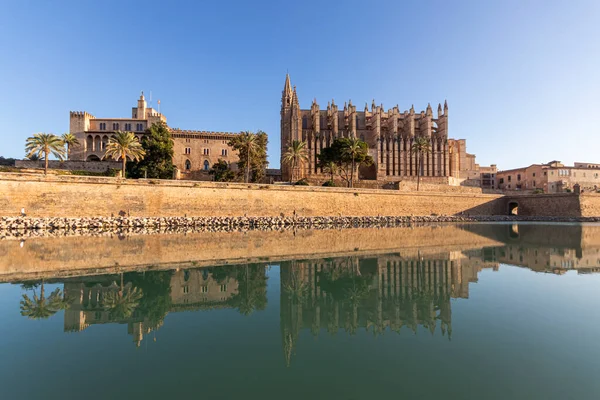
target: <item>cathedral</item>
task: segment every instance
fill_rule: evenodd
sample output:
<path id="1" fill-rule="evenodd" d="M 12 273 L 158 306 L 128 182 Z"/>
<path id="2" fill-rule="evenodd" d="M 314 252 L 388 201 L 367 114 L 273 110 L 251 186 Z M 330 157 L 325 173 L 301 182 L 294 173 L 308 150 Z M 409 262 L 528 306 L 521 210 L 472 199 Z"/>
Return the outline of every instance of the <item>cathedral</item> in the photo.
<path id="1" fill-rule="evenodd" d="M 310 109 L 301 109 L 296 87 L 291 85 L 290 76 L 286 76 L 281 102 L 281 155 L 285 152 L 290 143 L 295 140 L 306 142 L 309 160 L 299 167 L 294 176 L 316 182 L 327 181 L 327 177 L 318 166 L 318 157 L 322 149 L 331 145 L 334 139 L 342 137 L 355 137 L 367 143 L 374 165 L 366 167 L 362 166 L 359 170 L 359 179 L 383 182 L 395 182 L 407 179 L 417 179 L 419 164 L 416 155 L 410 149 L 416 137 L 426 137 L 431 143 L 431 152 L 425 155 L 421 177 L 430 183 L 460 185 L 468 181 L 474 186 L 479 186 L 479 167 L 475 162 L 475 156 L 466 152 L 466 143 L 464 139 L 458 140 L 448 138 L 448 106 L 439 104 L 436 117 L 430 105 L 423 111 L 415 112 L 414 107 L 402 112 L 397 105 L 387 110 L 373 101 L 370 110 L 366 103 L 363 111 L 358 111 L 350 100 L 340 109 L 334 100 L 328 103 L 326 109 L 321 109 L 315 98 L 312 103 Z M 282 180 L 289 180 L 291 172 L 289 167 L 282 162 Z"/>

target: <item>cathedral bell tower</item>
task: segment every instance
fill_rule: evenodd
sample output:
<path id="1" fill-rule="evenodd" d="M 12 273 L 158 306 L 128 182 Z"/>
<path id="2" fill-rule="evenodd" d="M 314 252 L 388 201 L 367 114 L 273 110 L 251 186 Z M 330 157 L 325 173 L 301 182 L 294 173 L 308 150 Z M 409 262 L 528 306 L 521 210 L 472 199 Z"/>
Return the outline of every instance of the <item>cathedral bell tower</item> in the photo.
<path id="1" fill-rule="evenodd" d="M 281 136 L 280 134 L 281 158 L 293 140 L 302 140 L 302 132 L 301 113 L 298 99 L 295 87 L 292 90 L 289 74 L 286 74 L 286 77 L 282 94 L 281 115 Z M 282 178 L 284 181 L 289 180 L 290 176 L 289 167 L 282 162 L 281 165 Z"/>

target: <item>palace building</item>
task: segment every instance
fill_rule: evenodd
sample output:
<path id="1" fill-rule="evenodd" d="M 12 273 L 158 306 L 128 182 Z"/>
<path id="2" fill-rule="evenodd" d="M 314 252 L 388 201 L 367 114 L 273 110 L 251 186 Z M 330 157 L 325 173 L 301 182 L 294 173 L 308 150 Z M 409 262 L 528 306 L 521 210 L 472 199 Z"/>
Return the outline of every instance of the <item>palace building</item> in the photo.
<path id="1" fill-rule="evenodd" d="M 84 111 L 70 111 L 70 132 L 76 136 L 80 144 L 72 149 L 71 160 L 80 161 L 99 161 L 103 159 L 109 138 L 117 131 L 132 131 L 140 140 L 151 124 L 162 122 L 167 124 L 167 118 L 158 111 L 148 106 L 142 91 L 136 107 L 132 107 L 131 118 L 98 118 Z M 175 128 L 169 128 L 174 142 L 174 151 L 173 164 L 177 167 L 179 179 L 210 180 L 209 169 L 220 159 L 226 161 L 233 169 L 237 168 L 238 154 L 227 144 L 238 133 L 182 130 Z"/>
<path id="2" fill-rule="evenodd" d="M 442 184 L 481 186 L 479 166 L 475 161 L 475 156 L 466 152 L 466 140 L 450 139 L 448 135 L 448 104 L 438 105 L 436 117 L 430 105 L 423 111 L 415 112 L 414 106 L 404 112 L 397 106 L 387 110 L 373 101 L 370 110 L 366 103 L 363 111 L 359 111 L 352 101 L 346 102 L 341 110 L 334 100 L 328 103 L 326 109 L 321 109 L 315 98 L 312 103 L 310 109 L 301 109 L 296 87 L 292 87 L 289 75 L 286 76 L 281 103 L 281 149 L 282 155 L 293 140 L 306 141 L 310 160 L 300 167 L 296 177 L 325 182 L 328 178 L 317 165 L 321 149 L 330 145 L 334 139 L 341 137 L 353 137 L 365 141 L 369 147 L 369 153 L 375 162 L 373 166 L 359 168 L 360 179 L 388 182 L 416 179 L 419 167 L 416 155 L 410 149 L 416 137 L 425 137 L 431 142 L 431 153 L 426 155 L 421 175 L 425 182 Z M 290 168 L 282 163 L 282 180 L 290 179 Z"/>

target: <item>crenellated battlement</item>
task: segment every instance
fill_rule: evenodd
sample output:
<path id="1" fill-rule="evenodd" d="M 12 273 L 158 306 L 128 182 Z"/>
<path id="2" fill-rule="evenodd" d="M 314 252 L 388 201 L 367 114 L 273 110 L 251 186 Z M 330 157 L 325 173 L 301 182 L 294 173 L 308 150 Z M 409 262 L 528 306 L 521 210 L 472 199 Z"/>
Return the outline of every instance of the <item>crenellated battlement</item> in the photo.
<path id="1" fill-rule="evenodd" d="M 227 132 L 204 131 L 190 130 L 182 130 L 178 128 L 170 128 L 171 135 L 183 135 L 198 136 L 202 136 L 214 138 L 216 136 L 222 136 L 233 137 L 238 135 L 241 133 Z"/>
<path id="2" fill-rule="evenodd" d="M 95 119 L 95 116 L 94 116 L 89 113 L 85 111 L 70 111 L 70 117 L 73 118 L 82 118 L 87 117 L 85 118 Z"/>

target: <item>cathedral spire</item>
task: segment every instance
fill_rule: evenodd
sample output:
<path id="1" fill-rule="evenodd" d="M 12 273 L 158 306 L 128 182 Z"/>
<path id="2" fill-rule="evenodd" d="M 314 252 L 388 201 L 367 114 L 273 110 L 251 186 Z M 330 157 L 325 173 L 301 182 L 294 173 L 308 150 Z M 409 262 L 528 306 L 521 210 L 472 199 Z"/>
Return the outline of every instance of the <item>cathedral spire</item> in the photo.
<path id="1" fill-rule="evenodd" d="M 448 113 L 448 107 L 447 102 L 445 99 L 444 106 L 444 115 L 447 115 Z"/>
<path id="2" fill-rule="evenodd" d="M 286 80 L 285 78 L 284 88 L 282 92 L 282 107 L 287 107 L 291 105 L 293 98 L 292 100 L 293 94 L 290 79 L 289 74 L 286 74 Z"/>
<path id="3" fill-rule="evenodd" d="M 289 94 L 291 95 L 292 91 L 291 83 L 289 74 L 286 74 L 286 77 L 284 87 L 284 93 Z"/>

